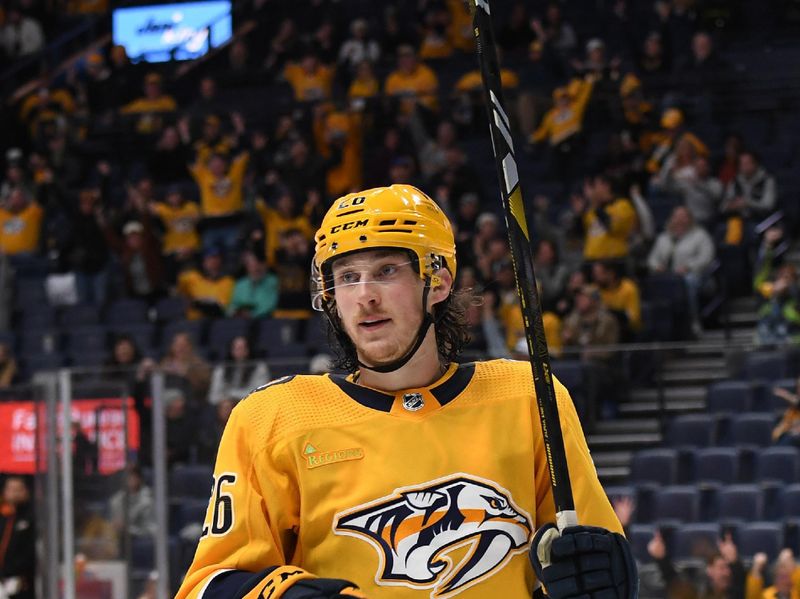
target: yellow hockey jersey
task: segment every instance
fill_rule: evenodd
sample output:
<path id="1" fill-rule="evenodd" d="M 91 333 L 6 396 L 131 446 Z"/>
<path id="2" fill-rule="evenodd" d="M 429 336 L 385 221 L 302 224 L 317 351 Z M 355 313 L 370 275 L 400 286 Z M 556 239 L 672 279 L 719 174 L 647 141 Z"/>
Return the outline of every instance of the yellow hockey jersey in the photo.
<path id="1" fill-rule="evenodd" d="M 527 554 L 535 528 L 556 518 L 529 363 L 496 360 L 451 366 L 433 386 L 388 393 L 358 385 L 352 379 L 333 375 L 285 377 L 256 390 L 235 408 L 222 438 L 215 468 L 214 489 L 194 561 L 178 594 L 177 599 L 211 597 L 239 598 L 278 597 L 297 579 L 313 576 L 351 580 L 371 599 L 478 598 L 530 599 L 537 583 Z M 568 390 L 555 380 L 558 405 L 579 523 L 623 531 L 597 478 Z"/>

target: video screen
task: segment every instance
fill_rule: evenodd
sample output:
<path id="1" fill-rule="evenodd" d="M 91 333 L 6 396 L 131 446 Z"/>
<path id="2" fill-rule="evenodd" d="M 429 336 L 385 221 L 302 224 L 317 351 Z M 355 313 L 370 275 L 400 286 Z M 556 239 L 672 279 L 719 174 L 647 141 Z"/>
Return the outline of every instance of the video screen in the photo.
<path id="1" fill-rule="evenodd" d="M 132 61 L 154 63 L 175 60 L 192 60 L 204 55 L 211 49 L 225 43 L 232 35 L 231 0 L 212 0 L 200 2 L 177 3 L 120 8 L 113 11 L 112 19 L 113 39 L 114 43 L 125 47 L 128 55 Z"/>

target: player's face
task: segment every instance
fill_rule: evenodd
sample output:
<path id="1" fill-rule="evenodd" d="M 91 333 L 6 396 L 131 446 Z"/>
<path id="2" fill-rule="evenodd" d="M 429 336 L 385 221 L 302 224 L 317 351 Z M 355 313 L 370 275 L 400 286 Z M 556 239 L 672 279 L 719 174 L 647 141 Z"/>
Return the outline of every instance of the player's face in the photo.
<path id="1" fill-rule="evenodd" d="M 405 252 L 389 252 L 381 250 L 372 250 L 341 258 L 333 263 L 332 270 L 336 307 L 345 331 L 356 347 L 360 361 L 368 365 L 379 365 L 401 358 L 408 350 L 414 340 L 423 317 L 421 302 L 424 285 Z"/>

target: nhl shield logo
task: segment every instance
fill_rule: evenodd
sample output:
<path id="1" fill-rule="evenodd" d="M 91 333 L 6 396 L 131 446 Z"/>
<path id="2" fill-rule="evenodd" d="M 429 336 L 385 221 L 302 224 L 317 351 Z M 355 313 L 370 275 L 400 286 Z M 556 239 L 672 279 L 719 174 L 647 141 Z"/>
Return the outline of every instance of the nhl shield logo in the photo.
<path id="1" fill-rule="evenodd" d="M 413 412 L 417 411 L 424 407 L 425 403 L 423 399 L 422 394 L 416 392 L 414 393 L 408 393 L 403 395 L 403 406 L 405 410 Z"/>

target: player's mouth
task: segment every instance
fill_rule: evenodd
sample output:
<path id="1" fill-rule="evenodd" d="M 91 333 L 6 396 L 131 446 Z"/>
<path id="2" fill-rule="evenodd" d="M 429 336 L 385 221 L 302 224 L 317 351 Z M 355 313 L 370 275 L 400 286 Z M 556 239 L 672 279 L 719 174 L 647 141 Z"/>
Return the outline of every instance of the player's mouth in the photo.
<path id="1" fill-rule="evenodd" d="M 366 330 L 376 330 L 384 326 L 391 321 L 387 318 L 374 318 L 372 319 L 366 319 L 359 322 L 359 327 Z"/>

